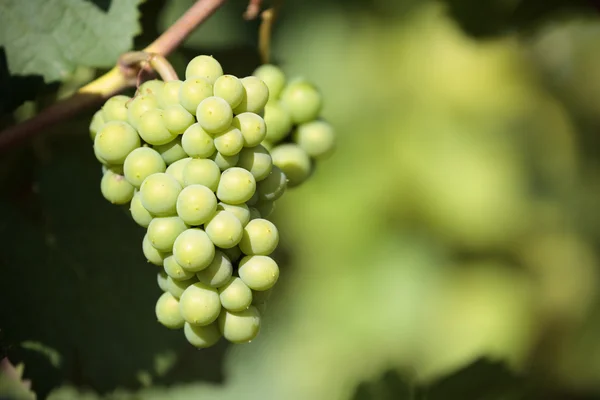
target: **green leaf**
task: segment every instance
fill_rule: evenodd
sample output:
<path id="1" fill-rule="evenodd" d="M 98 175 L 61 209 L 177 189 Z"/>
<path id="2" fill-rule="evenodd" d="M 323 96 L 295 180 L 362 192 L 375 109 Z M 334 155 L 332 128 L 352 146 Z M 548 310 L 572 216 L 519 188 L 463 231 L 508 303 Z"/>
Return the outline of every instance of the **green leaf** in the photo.
<path id="1" fill-rule="evenodd" d="M 64 80 L 80 65 L 95 67 L 111 67 L 120 55 L 132 48 L 134 36 L 140 32 L 138 5 L 142 0 L 126 0 L 112 1 L 109 10 L 105 12 L 93 2 L 78 0 L 6 0 L 0 3 L 0 47 L 4 47 L 7 55 L 9 71 L 14 75 L 42 75 L 46 82 Z"/>

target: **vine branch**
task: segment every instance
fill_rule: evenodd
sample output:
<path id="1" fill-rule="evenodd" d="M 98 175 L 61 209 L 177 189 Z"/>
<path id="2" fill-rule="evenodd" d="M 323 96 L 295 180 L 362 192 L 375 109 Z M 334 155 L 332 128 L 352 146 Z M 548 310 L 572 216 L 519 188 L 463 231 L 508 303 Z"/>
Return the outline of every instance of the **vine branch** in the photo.
<path id="1" fill-rule="evenodd" d="M 11 126 L 0 132 L 0 152 L 5 151 L 9 148 L 38 134 L 49 127 L 65 119 L 72 117 L 85 109 L 101 103 L 108 98 L 126 88 L 136 84 L 135 74 L 131 75 L 133 68 L 123 68 L 123 64 L 119 63 L 105 74 L 81 88 L 72 96 L 58 102 L 43 110 L 34 117 L 19 124 Z M 193 30 L 207 19 L 224 4 L 226 0 L 199 0 L 189 9 L 170 27 L 153 42 L 142 51 L 151 54 L 149 62 L 161 76 L 173 76 L 174 71 L 169 69 L 159 61 L 172 52 L 191 34 Z"/>

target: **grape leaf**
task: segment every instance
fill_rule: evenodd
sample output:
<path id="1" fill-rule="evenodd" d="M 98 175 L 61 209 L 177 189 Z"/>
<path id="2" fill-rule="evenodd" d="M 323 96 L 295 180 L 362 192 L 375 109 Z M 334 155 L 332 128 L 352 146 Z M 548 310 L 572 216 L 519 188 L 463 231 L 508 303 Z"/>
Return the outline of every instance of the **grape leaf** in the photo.
<path id="1" fill-rule="evenodd" d="M 0 3 L 0 47 L 5 47 L 9 70 L 12 75 L 42 75 L 46 83 L 66 79 L 78 65 L 94 67 L 109 67 L 114 64 L 119 55 L 131 49 L 134 36 L 140 32 L 138 5 L 144 0 L 128 0 L 112 1 L 109 9 L 105 12 L 92 2 L 80 0 L 6 0 Z"/>

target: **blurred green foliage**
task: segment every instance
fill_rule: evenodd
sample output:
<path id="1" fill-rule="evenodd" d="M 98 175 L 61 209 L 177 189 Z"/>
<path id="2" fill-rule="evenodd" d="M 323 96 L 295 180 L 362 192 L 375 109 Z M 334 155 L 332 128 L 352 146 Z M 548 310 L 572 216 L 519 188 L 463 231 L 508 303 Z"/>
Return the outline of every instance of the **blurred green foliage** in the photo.
<path id="1" fill-rule="evenodd" d="M 25 378 L 32 380 L 34 390 L 53 399 L 130 399 L 509 399 L 574 398 L 578 395 L 600 396 L 600 320 L 599 285 L 600 213 L 596 212 L 600 198 L 600 54 L 600 19 L 586 3 L 548 2 L 544 8 L 529 1 L 287 1 L 275 30 L 273 57 L 291 77 L 302 75 L 318 84 L 326 99 L 324 114 L 339 131 L 338 153 L 318 167 L 310 182 L 285 194 L 274 215 L 282 236 L 276 257 L 282 266 L 282 279 L 271 299 L 261 334 L 252 344 L 195 351 L 179 335 L 158 325 L 153 315 L 156 296 L 155 268 L 144 262 L 141 252 L 142 230 L 133 225 L 127 211 L 103 201 L 99 189 L 100 172 L 86 132 L 90 114 L 71 120 L 26 147 L 2 156 L 0 174 L 4 215 L 0 223 L 0 326 L 10 359 L 25 362 Z M 230 74 L 247 75 L 257 66 L 256 23 L 239 18 L 246 2 L 233 0 L 170 58 L 179 70 L 197 53 L 214 53 Z M 140 47 L 169 25 L 190 0 L 146 2 L 142 7 L 144 34 L 136 40 Z M 60 363 L 53 363 L 34 346 L 21 346 L 22 342 L 39 342 L 60 353 Z"/>

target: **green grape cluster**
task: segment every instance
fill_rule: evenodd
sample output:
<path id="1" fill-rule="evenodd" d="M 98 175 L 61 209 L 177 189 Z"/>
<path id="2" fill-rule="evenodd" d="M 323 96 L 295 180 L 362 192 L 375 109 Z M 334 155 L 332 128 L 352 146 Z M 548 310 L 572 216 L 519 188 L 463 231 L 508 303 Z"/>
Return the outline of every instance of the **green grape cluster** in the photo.
<path id="1" fill-rule="evenodd" d="M 326 159 L 333 153 L 335 146 L 335 133 L 333 127 L 320 116 L 323 105 L 322 95 L 314 84 L 302 78 L 295 78 L 288 82 L 284 73 L 279 67 L 271 64 L 266 64 L 259 67 L 254 71 L 253 75 L 264 81 L 270 92 L 269 100 L 264 110 L 264 119 L 268 128 L 263 145 L 270 151 L 273 163 L 283 171 L 288 179 L 288 187 L 294 187 L 300 185 L 309 178 L 314 168 L 315 162 Z"/>
<path id="2" fill-rule="evenodd" d="M 307 163 L 300 166 L 310 172 L 311 158 L 320 159 L 333 150 L 332 130 L 326 123 L 317 119 L 321 106 L 321 96 L 315 91 L 295 88 L 296 83 L 285 84 L 285 77 L 276 66 L 263 66 L 258 75 L 241 78 L 225 74 L 219 62 L 210 56 L 195 57 L 187 66 L 184 81 L 147 81 L 141 85 L 133 98 L 121 94 L 110 98 L 94 116 L 90 126 L 95 156 L 102 164 L 101 192 L 109 202 L 120 205 L 128 204 L 133 220 L 147 230 L 142 242 L 142 251 L 148 262 L 161 267 L 157 277 L 158 285 L 163 291 L 156 304 L 155 310 L 158 321 L 169 329 L 183 329 L 186 338 L 194 347 L 205 348 L 213 345 L 222 337 L 234 343 L 248 343 L 258 335 L 266 302 L 279 277 L 279 266 L 271 256 L 279 242 L 278 229 L 268 218 L 288 186 L 298 184 L 300 180 L 296 165 L 299 153 Z M 277 120 L 266 121 L 268 107 L 277 108 L 289 123 L 275 141 L 268 132 L 282 128 Z M 313 95 L 318 107 L 301 100 Z M 328 129 L 313 127 L 309 124 L 326 124 Z M 282 143 L 290 135 L 294 142 Z M 273 84 L 275 74 L 282 80 Z"/>

